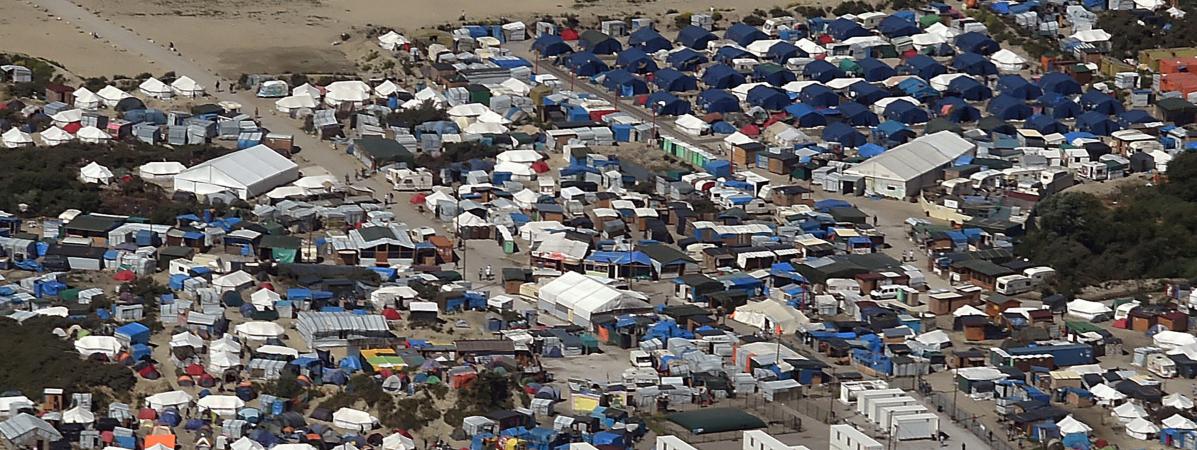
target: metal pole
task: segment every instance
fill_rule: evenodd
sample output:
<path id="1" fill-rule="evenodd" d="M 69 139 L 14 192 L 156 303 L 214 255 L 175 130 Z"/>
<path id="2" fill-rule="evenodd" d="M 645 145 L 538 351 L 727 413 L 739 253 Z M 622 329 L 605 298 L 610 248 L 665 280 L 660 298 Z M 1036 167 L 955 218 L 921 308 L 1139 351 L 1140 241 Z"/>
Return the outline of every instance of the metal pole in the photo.
<path id="1" fill-rule="evenodd" d="M 952 380 L 953 388 L 953 396 L 951 416 L 953 421 L 957 420 L 956 416 L 957 408 L 957 395 L 959 390 L 958 381 L 953 376 Z"/>

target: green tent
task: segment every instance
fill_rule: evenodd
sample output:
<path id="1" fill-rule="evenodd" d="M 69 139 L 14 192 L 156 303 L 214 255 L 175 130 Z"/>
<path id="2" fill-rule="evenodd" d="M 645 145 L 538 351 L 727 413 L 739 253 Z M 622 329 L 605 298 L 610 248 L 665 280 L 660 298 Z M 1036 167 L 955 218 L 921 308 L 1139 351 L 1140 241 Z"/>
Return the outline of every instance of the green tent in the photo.
<path id="1" fill-rule="evenodd" d="M 694 434 L 716 433 L 764 428 L 767 424 L 760 419 L 740 409 L 732 408 L 713 408 L 700 410 L 675 413 L 667 416 L 668 420 L 688 430 Z"/>
<path id="2" fill-rule="evenodd" d="M 839 63 L 839 68 L 848 74 L 855 75 L 859 75 L 861 72 L 861 68 L 858 63 L 854 60 L 850 59 L 845 59 Z"/>
<path id="3" fill-rule="evenodd" d="M 919 26 L 922 28 L 926 28 L 936 23 L 938 23 L 942 20 L 940 16 L 936 14 L 930 14 L 925 16 L 924 16 L 919 19 Z"/>

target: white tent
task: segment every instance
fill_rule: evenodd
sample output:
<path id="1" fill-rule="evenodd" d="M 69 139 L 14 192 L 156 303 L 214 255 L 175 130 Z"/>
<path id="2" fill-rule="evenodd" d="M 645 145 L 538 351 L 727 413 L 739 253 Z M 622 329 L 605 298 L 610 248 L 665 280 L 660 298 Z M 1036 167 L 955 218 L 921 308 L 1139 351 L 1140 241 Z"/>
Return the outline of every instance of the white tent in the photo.
<path id="1" fill-rule="evenodd" d="M 377 86 L 374 87 L 374 94 L 379 97 L 385 98 L 391 95 L 403 90 L 397 85 L 390 80 L 385 80 Z"/>
<path id="2" fill-rule="evenodd" d="M 1109 386 L 1104 384 L 1098 384 L 1089 389 L 1090 393 L 1093 394 L 1099 404 L 1109 405 L 1127 398 L 1126 394 L 1124 394 Z"/>
<path id="3" fill-rule="evenodd" d="M 106 184 L 110 183 L 114 176 L 112 172 L 107 168 L 93 161 L 80 169 L 79 179 L 85 183 L 102 184 Z"/>
<path id="4" fill-rule="evenodd" d="M 172 161 L 162 161 L 158 162 L 150 162 L 139 166 L 138 171 L 139 177 L 145 180 L 169 180 L 179 173 L 186 169 L 186 166 L 181 163 Z"/>
<path id="5" fill-rule="evenodd" d="M 57 126 L 51 126 L 51 127 L 43 131 L 39 134 L 43 144 L 47 146 L 56 146 L 75 140 L 74 136 Z"/>
<path id="6" fill-rule="evenodd" d="M 86 126 L 76 131 L 76 136 L 80 141 L 84 143 L 101 144 L 109 142 L 112 138 L 108 133 L 101 129 L 93 126 Z"/>
<path id="7" fill-rule="evenodd" d="M 281 98 L 275 101 L 276 110 L 280 112 L 288 114 L 295 110 L 305 108 L 312 109 L 316 108 L 319 104 L 317 99 L 309 94 L 304 93 Z"/>
<path id="8" fill-rule="evenodd" d="M 170 407 L 180 407 L 187 404 L 192 401 L 193 397 L 189 394 L 183 391 L 175 390 L 151 395 L 145 398 L 146 404 L 152 409 L 160 411 Z"/>
<path id="9" fill-rule="evenodd" d="M 28 133 L 26 133 L 15 127 L 13 127 L 1 134 L 0 136 L 0 140 L 5 148 L 17 148 L 31 146 L 34 144 L 32 136 Z"/>
<path id="10" fill-rule="evenodd" d="M 81 356 L 87 357 L 94 354 L 102 354 L 111 358 L 121 351 L 122 346 L 119 340 L 112 336 L 107 336 L 89 335 L 81 338 L 75 341 L 75 347 Z"/>
<path id="11" fill-rule="evenodd" d="M 173 97 L 173 90 L 170 86 L 154 77 L 152 77 L 142 82 L 138 88 L 139 92 L 149 97 L 160 99 L 169 99 Z"/>
<path id="12" fill-rule="evenodd" d="M 245 402 L 236 396 L 230 395 L 209 395 L 200 399 L 196 402 L 197 406 L 201 411 L 206 410 L 211 411 L 222 417 L 234 417 L 237 411 L 245 406 Z"/>
<path id="13" fill-rule="evenodd" d="M 783 303 L 773 300 L 765 300 L 756 302 L 750 302 L 735 309 L 731 319 L 746 324 L 773 334 L 777 327 L 787 334 L 798 331 L 805 325 L 809 323 L 809 319 L 801 312 Z"/>
<path id="14" fill-rule="evenodd" d="M 1126 424 L 1125 429 L 1126 434 L 1131 437 L 1136 439 L 1145 440 L 1151 439 L 1161 430 L 1158 426 L 1143 418 L 1139 417 Z"/>
<path id="15" fill-rule="evenodd" d="M 378 37 L 378 42 L 380 47 L 389 51 L 394 51 L 400 49 L 405 45 L 411 42 L 404 36 L 392 30 Z"/>
<path id="16" fill-rule="evenodd" d="M 684 133 L 696 136 L 704 134 L 710 127 L 710 125 L 701 119 L 691 114 L 685 114 L 678 117 L 675 121 L 676 126 Z"/>
<path id="17" fill-rule="evenodd" d="M 1124 423 L 1128 423 L 1134 419 L 1148 416 L 1147 410 L 1135 403 L 1128 402 L 1120 405 L 1113 410 L 1111 414 L 1119 419 L 1120 422 Z"/>
<path id="18" fill-rule="evenodd" d="M 505 117 L 492 110 L 488 109 L 475 118 L 478 122 L 499 124 L 506 125 L 511 123 L 511 121 Z"/>
<path id="19" fill-rule="evenodd" d="M 447 112 L 450 117 L 476 117 L 480 116 L 490 109 L 486 106 L 478 103 L 468 103 L 466 104 L 462 104 L 451 107 Z"/>
<path id="20" fill-rule="evenodd" d="M 213 340 L 209 345 L 209 352 L 228 352 L 238 354 L 242 351 L 242 346 L 235 338 L 228 334 L 224 334 L 220 339 Z"/>
<path id="21" fill-rule="evenodd" d="M 503 89 L 512 94 L 520 96 L 527 96 L 530 92 L 531 86 L 521 80 L 514 78 L 509 78 L 498 85 Z"/>
<path id="22" fill-rule="evenodd" d="M 1098 316 L 1112 314 L 1113 310 L 1104 304 L 1082 299 L 1076 299 L 1067 303 L 1067 314 L 1079 318 L 1087 320 L 1092 320 Z"/>
<path id="23" fill-rule="evenodd" d="M 503 134 L 509 131 L 507 127 L 503 125 L 495 123 L 488 123 L 479 121 L 472 123 L 465 127 L 463 131 L 467 133 L 478 134 Z"/>
<path id="24" fill-rule="evenodd" d="M 240 358 L 234 353 L 222 351 L 212 352 L 209 355 L 209 362 L 207 367 L 210 373 L 220 374 L 229 369 L 243 365 L 242 364 Z"/>
<path id="25" fill-rule="evenodd" d="M 410 438 L 399 433 L 393 433 L 383 438 L 382 450 L 414 450 L 415 448 L 414 441 Z"/>
<path id="26" fill-rule="evenodd" d="M 911 36 L 912 44 L 919 49 L 941 45 L 947 43 L 947 41 L 943 36 L 932 33 L 922 33 Z"/>
<path id="27" fill-rule="evenodd" d="M 325 103 L 330 106 L 338 106 L 344 103 L 350 103 L 359 106 L 370 98 L 372 90 L 369 85 L 361 81 L 355 80 L 350 81 L 339 81 L 329 84 L 326 88 Z"/>
<path id="28" fill-rule="evenodd" d="M 95 414 L 81 406 L 77 406 L 67 410 L 62 413 L 62 422 L 68 424 L 87 424 L 94 423 L 96 419 Z"/>
<path id="29" fill-rule="evenodd" d="M 962 156 L 972 154 L 975 149 L 975 144 L 950 131 L 942 131 L 937 133 L 921 136 L 911 141 L 893 148 L 845 171 L 846 173 L 863 177 L 865 192 L 892 198 L 904 198 L 918 193 L 925 188 L 937 185 L 941 168 Z M 911 102 L 917 106 L 919 102 Z"/>
<path id="30" fill-rule="evenodd" d="M 281 300 L 281 295 L 269 289 L 262 288 L 256 291 L 251 294 L 251 304 L 260 311 L 274 308 L 275 302 Z"/>
<path id="31" fill-rule="evenodd" d="M 71 123 L 81 122 L 84 110 L 80 109 L 71 109 L 58 112 L 51 117 L 55 125 L 59 127 L 63 127 Z"/>
<path id="32" fill-rule="evenodd" d="M 406 286 L 384 286 L 375 290 L 370 293 L 370 301 L 376 308 L 381 309 L 389 305 L 393 305 L 396 301 L 400 302 L 417 298 L 418 294 L 413 288 Z"/>
<path id="33" fill-rule="evenodd" d="M 531 209 L 536 203 L 540 197 L 540 194 L 527 188 L 526 188 L 512 195 L 512 199 L 514 203 L 522 209 Z"/>
<path id="34" fill-rule="evenodd" d="M 561 276 L 547 283 L 538 290 L 539 308 L 560 318 L 572 321 L 575 325 L 589 326 L 591 317 L 596 314 L 621 310 L 646 308 L 648 304 L 640 293 L 618 290 L 594 278 L 574 272 L 566 272 Z"/>
<path id="35" fill-rule="evenodd" d="M 343 407 L 333 413 L 333 426 L 335 427 L 362 433 L 371 430 L 378 423 L 378 419 L 363 411 Z"/>
<path id="36" fill-rule="evenodd" d="M 496 156 L 496 160 L 499 162 L 509 162 L 529 164 L 542 160 L 546 158 L 543 154 L 534 150 L 509 150 L 501 153 Z"/>
<path id="37" fill-rule="evenodd" d="M 293 358 L 299 358 L 299 351 L 296 349 L 284 346 L 276 345 L 264 345 L 257 348 L 255 352 L 259 354 L 263 354 L 278 355 Z"/>
<path id="38" fill-rule="evenodd" d="M 205 94 L 205 88 L 193 79 L 185 75 L 178 78 L 173 82 L 171 84 L 171 88 L 175 94 L 182 97 L 193 98 L 200 97 Z"/>
<path id="39" fill-rule="evenodd" d="M 188 331 L 183 332 L 172 335 L 169 345 L 173 348 L 184 347 L 191 347 L 197 349 L 202 349 L 204 345 L 204 340 L 200 337 Z"/>
<path id="40" fill-rule="evenodd" d="M 237 271 L 226 275 L 217 277 L 212 280 L 212 285 L 222 291 L 240 290 L 253 284 L 253 277 L 242 270 Z"/>
<path id="41" fill-rule="evenodd" d="M 1098 28 L 1099 29 L 1093 29 L 1075 32 L 1070 37 L 1086 43 L 1096 43 L 1109 41 L 1112 37 L 1108 32 Z"/>
<path id="42" fill-rule="evenodd" d="M 1194 403 L 1191 399 L 1176 391 L 1175 393 L 1169 394 L 1163 397 L 1162 401 L 1162 405 L 1166 407 L 1169 406 L 1184 410 L 1190 409 L 1194 407 Z"/>
<path id="43" fill-rule="evenodd" d="M 1087 434 L 1091 432 L 1093 429 L 1086 424 L 1076 419 L 1071 415 L 1069 415 L 1058 422 L 1057 425 L 1061 434 L 1065 435 L 1069 434 L 1082 433 Z"/>
<path id="44" fill-rule="evenodd" d="M 943 92 L 948 90 L 951 82 L 957 78 L 974 78 L 967 73 L 946 73 L 931 78 L 929 81 L 930 86 L 938 91 Z"/>
<path id="45" fill-rule="evenodd" d="M 266 450 L 263 445 L 247 437 L 244 436 L 229 445 L 230 450 Z"/>
<path id="46" fill-rule="evenodd" d="M 1156 334 L 1153 338 L 1153 344 L 1165 350 L 1171 350 L 1197 344 L 1197 337 L 1187 333 L 1168 330 L 1164 330 Z"/>
<path id="47" fill-rule="evenodd" d="M 174 177 L 174 189 L 204 195 L 224 191 L 233 191 L 240 199 L 247 199 L 264 193 L 275 187 L 291 182 L 299 178 L 298 165 L 265 145 L 258 145 L 203 162 L 180 173 Z"/>
<path id="48" fill-rule="evenodd" d="M 942 347 L 943 345 L 951 342 L 949 335 L 942 330 L 935 330 L 918 335 L 913 339 L 926 346 L 937 348 Z"/>
<path id="49" fill-rule="evenodd" d="M 132 95 L 112 85 L 108 85 L 95 93 L 101 100 L 104 105 L 110 107 L 114 107 L 122 100 L 126 98 L 132 97 Z"/>
<path id="50" fill-rule="evenodd" d="M 285 334 L 285 329 L 276 323 L 263 321 L 253 321 L 239 324 L 234 327 L 235 333 L 238 337 L 255 341 L 264 341 L 273 338 L 277 338 Z"/>
<path id="51" fill-rule="evenodd" d="M 77 108 L 90 110 L 97 109 L 103 104 L 102 99 L 97 95 L 84 87 L 80 87 L 72 93 L 74 100 L 73 105 Z"/>
<path id="52" fill-rule="evenodd" d="M 1014 73 L 1023 70 L 1026 66 L 1026 60 L 1011 50 L 1003 48 L 990 56 L 990 59 L 1001 72 L 1008 73 Z"/>
<path id="53" fill-rule="evenodd" d="M 1182 430 L 1197 430 L 1197 423 L 1179 414 L 1175 414 L 1167 418 L 1161 422 L 1165 428 L 1168 428 Z"/>

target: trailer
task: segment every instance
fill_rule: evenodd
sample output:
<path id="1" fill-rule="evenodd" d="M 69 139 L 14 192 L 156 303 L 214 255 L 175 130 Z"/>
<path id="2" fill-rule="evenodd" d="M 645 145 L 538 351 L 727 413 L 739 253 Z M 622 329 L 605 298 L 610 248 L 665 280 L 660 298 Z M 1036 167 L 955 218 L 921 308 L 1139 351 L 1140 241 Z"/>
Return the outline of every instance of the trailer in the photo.
<path id="1" fill-rule="evenodd" d="M 915 405 L 892 406 L 888 406 L 881 408 L 877 422 L 880 424 L 888 424 L 893 423 L 890 421 L 902 416 L 920 414 L 929 412 L 925 406 L 920 404 L 913 404 Z"/>
<path id="2" fill-rule="evenodd" d="M 890 427 L 890 435 L 900 441 L 906 440 L 927 439 L 933 439 L 938 435 L 939 429 L 939 416 L 933 413 L 925 413 L 921 414 L 917 414 L 894 417 L 893 421 Z"/>
<path id="3" fill-rule="evenodd" d="M 882 411 L 887 408 L 906 406 L 919 405 L 918 401 L 911 397 L 906 396 L 901 397 L 885 398 L 871 400 L 867 412 L 867 418 L 871 421 L 883 427 L 887 427 L 888 423 L 881 420 Z"/>
<path id="4" fill-rule="evenodd" d="M 857 398 L 857 412 L 863 415 L 867 415 L 872 401 L 876 399 L 891 398 L 906 396 L 905 392 L 900 389 L 895 389 L 891 388 L 858 393 Z"/>

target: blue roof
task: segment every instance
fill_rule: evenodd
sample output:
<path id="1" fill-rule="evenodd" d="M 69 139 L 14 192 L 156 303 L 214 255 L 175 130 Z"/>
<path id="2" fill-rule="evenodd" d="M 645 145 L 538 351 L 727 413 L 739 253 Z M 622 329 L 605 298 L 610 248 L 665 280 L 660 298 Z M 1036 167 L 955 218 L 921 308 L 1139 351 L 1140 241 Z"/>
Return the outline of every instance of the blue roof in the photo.
<path id="1" fill-rule="evenodd" d="M 676 92 L 696 90 L 698 88 L 697 84 L 698 80 L 693 76 L 671 68 L 667 68 L 656 71 L 653 77 L 654 82 L 660 89 L 670 91 Z"/>
<path id="2" fill-rule="evenodd" d="M 558 35 L 545 34 L 536 39 L 533 43 L 532 49 L 537 52 L 543 57 L 551 57 L 574 52 L 573 48 Z"/>
<path id="3" fill-rule="evenodd" d="M 847 147 L 857 147 L 866 143 L 866 139 L 864 135 L 850 126 L 842 122 L 835 122 L 825 127 L 822 133 L 822 138 L 827 141 L 837 142 Z"/>
<path id="4" fill-rule="evenodd" d="M 565 65 L 576 74 L 580 76 L 590 76 L 609 71 L 609 67 L 593 53 L 587 52 L 582 52 L 569 55 L 565 59 Z"/>
<path id="5" fill-rule="evenodd" d="M 714 60 L 723 63 L 728 63 L 735 59 L 746 58 L 755 58 L 752 54 L 746 50 L 728 45 L 730 46 L 723 46 L 717 50 L 714 56 Z"/>
<path id="6" fill-rule="evenodd" d="M 1040 77 L 1038 84 L 1044 93 L 1053 93 L 1063 95 L 1076 95 L 1082 92 L 1081 86 L 1077 81 L 1067 74 L 1059 72 L 1049 72 Z"/>
<path id="7" fill-rule="evenodd" d="M 991 99 L 987 107 L 987 111 L 994 116 L 1004 120 L 1021 120 L 1031 116 L 1032 110 L 1022 99 L 1016 97 L 1005 95 L 1000 95 Z"/>
<path id="8" fill-rule="evenodd" d="M 1079 131 L 1086 131 L 1101 136 L 1107 136 L 1116 131 L 1122 128 L 1115 122 L 1110 120 L 1108 116 L 1100 112 L 1094 111 L 1087 111 L 1076 118 L 1076 126 Z"/>
<path id="9" fill-rule="evenodd" d="M 986 86 L 972 77 L 961 76 L 953 79 L 948 85 L 948 91 L 954 93 L 967 100 L 978 101 L 990 98 L 993 94 L 991 90 Z"/>
<path id="10" fill-rule="evenodd" d="M 956 46 L 964 52 L 975 53 L 983 55 L 989 55 L 994 53 L 1001 49 L 1000 45 L 994 40 L 984 33 L 974 32 L 963 33 L 956 37 L 955 42 Z"/>
<path id="11" fill-rule="evenodd" d="M 769 48 L 766 52 L 766 57 L 778 63 L 785 63 L 788 59 L 796 57 L 804 57 L 809 55 L 796 46 L 785 41 L 780 41 L 769 47 Z"/>
<path id="12" fill-rule="evenodd" d="M 595 33 L 588 33 L 594 40 L 593 42 L 583 37 L 578 40 L 579 46 L 586 51 L 601 54 L 608 55 L 617 53 L 621 51 L 623 47 L 620 41 L 608 35 L 596 31 Z M 584 36 L 588 34 L 584 32 Z"/>
<path id="13" fill-rule="evenodd" d="M 1033 129 L 1044 134 L 1059 133 L 1063 134 L 1069 131 L 1068 127 L 1061 123 L 1051 116 L 1040 114 L 1029 116 L 1024 125 L 1025 128 Z"/>
<path id="14" fill-rule="evenodd" d="M 928 80 L 936 76 L 944 74 L 947 72 L 944 66 L 934 59 L 926 55 L 919 54 L 906 59 L 903 64 L 911 74 L 915 75 Z"/>
<path id="15" fill-rule="evenodd" d="M 621 68 L 604 73 L 603 86 L 624 96 L 636 95 L 648 93 L 648 87 L 646 82 L 626 70 Z"/>
<path id="16" fill-rule="evenodd" d="M 1064 118 L 1071 118 L 1081 114 L 1083 110 L 1079 104 L 1067 97 L 1058 94 L 1051 93 L 1042 95 L 1039 99 L 1040 104 L 1046 109 L 1050 110 L 1052 117 L 1059 119 Z"/>
<path id="17" fill-rule="evenodd" d="M 952 62 L 952 67 L 960 71 L 973 75 L 983 76 L 994 75 L 998 73 L 996 66 L 984 56 L 976 53 L 966 52 L 955 57 Z"/>
<path id="18" fill-rule="evenodd" d="M 1118 114 L 1118 120 L 1121 125 L 1128 128 L 1130 125 L 1154 122 L 1159 121 L 1146 111 L 1139 109 L 1122 112 Z"/>
<path id="19" fill-rule="evenodd" d="M 842 102 L 836 109 L 840 112 L 846 121 L 853 126 L 876 126 L 879 122 L 878 117 L 867 107 L 859 103 L 853 102 Z"/>
<path id="20" fill-rule="evenodd" d="M 685 70 L 694 70 L 698 65 L 706 63 L 708 60 L 705 56 L 690 48 L 683 48 L 669 54 L 666 59 L 668 63 L 676 69 Z"/>
<path id="21" fill-rule="evenodd" d="M 785 111 L 796 118 L 796 125 L 800 127 L 813 127 L 826 125 L 827 121 L 825 116 L 821 114 L 808 104 L 800 103 L 795 103 L 786 107 Z"/>
<path id="22" fill-rule="evenodd" d="M 658 66 L 651 56 L 644 51 L 638 48 L 629 48 L 619 53 L 616 59 L 616 66 L 625 68 L 632 72 L 639 73 L 654 72 L 658 70 Z"/>
<path id="23" fill-rule="evenodd" d="M 807 64 L 803 69 L 803 75 L 809 79 L 826 83 L 834 79 L 844 77 L 845 73 L 840 69 L 831 63 L 824 60 L 816 60 Z"/>
<path id="24" fill-rule="evenodd" d="M 875 144 L 870 143 L 866 143 L 858 148 L 859 155 L 866 158 L 870 158 L 881 154 L 887 150 L 885 147 Z"/>
<path id="25" fill-rule="evenodd" d="M 747 101 L 750 105 L 759 106 L 768 110 L 775 111 L 781 110 L 791 103 L 791 101 L 786 91 L 775 87 L 764 85 L 758 85 L 749 90 L 747 94 Z"/>
<path id="26" fill-rule="evenodd" d="M 743 23 L 734 23 L 725 33 L 723 38 L 733 41 L 742 46 L 746 46 L 749 44 L 758 40 L 769 39 L 765 33 L 754 27 Z"/>
<path id="27" fill-rule="evenodd" d="M 739 100 L 732 94 L 724 90 L 714 89 L 710 89 L 700 93 L 696 104 L 706 112 L 737 112 L 741 110 Z"/>
<path id="28" fill-rule="evenodd" d="M 889 91 L 864 81 L 860 81 L 849 86 L 849 91 L 853 100 L 864 105 L 871 105 L 881 99 L 889 97 L 891 95 Z"/>
<path id="29" fill-rule="evenodd" d="M 880 22 L 877 27 L 878 31 L 887 37 L 891 38 L 911 36 L 922 32 L 916 24 L 902 16 L 895 14 L 887 17 Z"/>
<path id="30" fill-rule="evenodd" d="M 882 81 L 896 75 L 896 70 L 877 58 L 865 58 L 857 61 L 861 71 L 862 77 L 869 82 L 875 82 Z"/>
<path id="31" fill-rule="evenodd" d="M 625 251 L 596 251 L 585 259 L 588 261 L 607 264 L 622 265 L 634 264 L 651 265 L 651 258 L 642 252 L 638 251 L 627 252 Z"/>
<path id="32" fill-rule="evenodd" d="M 997 83 L 998 92 L 1027 100 L 1037 99 L 1043 95 L 1042 90 L 1037 86 L 1019 75 L 1005 75 L 998 78 Z"/>
<path id="33" fill-rule="evenodd" d="M 937 102 L 935 108 L 935 112 L 937 116 L 945 118 L 955 123 L 966 122 L 973 122 L 981 119 L 981 113 L 977 108 L 972 106 L 962 99 L 958 97 L 944 97 Z"/>
<path id="34" fill-rule="evenodd" d="M 629 35 L 628 42 L 629 47 L 633 47 L 638 48 L 647 52 L 655 52 L 661 50 L 667 50 L 673 47 L 671 42 L 655 30 L 648 27 L 644 27 L 634 31 Z"/>
<path id="35" fill-rule="evenodd" d="M 731 67 L 725 64 L 715 64 L 706 68 L 701 78 L 702 82 L 710 88 L 719 89 L 730 89 L 746 82 L 745 77 Z"/>
<path id="36" fill-rule="evenodd" d="M 717 36 L 701 27 L 693 25 L 689 25 L 678 32 L 677 41 L 683 45 L 696 50 L 705 50 L 708 43 L 718 39 Z"/>
<path id="37" fill-rule="evenodd" d="M 825 86 L 817 84 L 813 84 L 805 87 L 799 94 L 800 101 L 816 108 L 834 107 L 839 104 L 840 100 L 839 95 L 829 88 Z"/>
<path id="38" fill-rule="evenodd" d="M 797 81 L 797 76 L 791 71 L 781 66 L 773 64 L 761 64 L 754 67 L 753 76 L 754 81 L 765 82 L 775 86 L 781 86 L 793 81 Z"/>
<path id="39" fill-rule="evenodd" d="M 1122 105 L 1118 100 L 1111 96 L 1095 89 L 1091 89 L 1080 97 L 1080 105 L 1086 110 L 1099 112 L 1106 115 L 1109 115 L 1121 113 L 1124 109 Z"/>
<path id="40" fill-rule="evenodd" d="M 921 101 L 940 96 L 940 92 L 936 90 L 925 81 L 919 78 L 908 78 L 898 83 L 897 87 L 909 96 L 913 97 L 917 100 Z"/>
<path id="41" fill-rule="evenodd" d="M 838 41 L 842 41 L 854 37 L 870 36 L 872 34 L 859 24 L 846 18 L 838 18 L 827 24 L 827 32 L 831 35 Z"/>
<path id="42" fill-rule="evenodd" d="M 882 115 L 888 119 L 897 121 L 908 124 L 926 123 L 930 118 L 929 113 L 922 108 L 905 100 L 897 100 L 886 105 Z"/>

